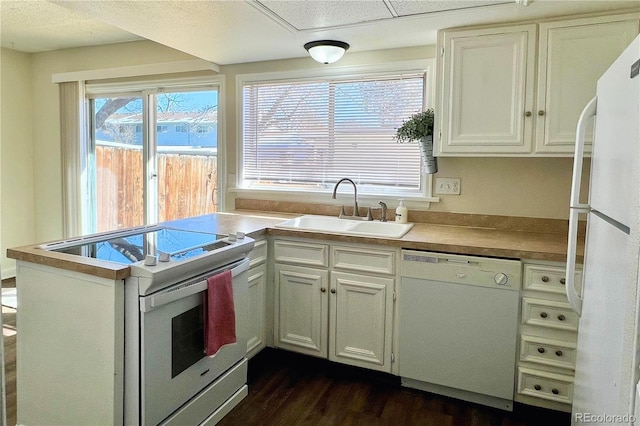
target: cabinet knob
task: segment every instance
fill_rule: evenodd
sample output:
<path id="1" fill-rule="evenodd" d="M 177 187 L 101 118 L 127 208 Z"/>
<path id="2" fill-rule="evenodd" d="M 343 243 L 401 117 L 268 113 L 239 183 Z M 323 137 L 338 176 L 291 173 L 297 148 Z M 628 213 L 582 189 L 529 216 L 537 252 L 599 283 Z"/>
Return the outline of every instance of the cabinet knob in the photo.
<path id="1" fill-rule="evenodd" d="M 563 285 L 565 285 L 566 281 L 565 278 L 561 278 L 560 280 L 560 284 Z"/>
<path id="2" fill-rule="evenodd" d="M 336 289 L 332 289 L 329 291 L 333 294 L 337 293 L 336 292 Z"/>
<path id="3" fill-rule="evenodd" d="M 566 319 L 564 315 L 558 315 L 557 318 L 560 321 L 564 321 Z"/>
<path id="4" fill-rule="evenodd" d="M 543 116 L 545 115 L 545 111 L 543 110 L 539 110 L 538 113 L 539 116 Z"/>
<path id="5" fill-rule="evenodd" d="M 532 115 L 531 111 L 526 111 L 525 114 L 526 117 L 530 117 Z"/>
<path id="6" fill-rule="evenodd" d="M 545 312 L 541 312 L 540 315 L 541 318 L 547 318 L 548 314 Z"/>
<path id="7" fill-rule="evenodd" d="M 540 347 L 536 350 L 541 354 L 545 353 L 545 349 L 542 347 Z"/>
<path id="8" fill-rule="evenodd" d="M 563 352 L 561 350 L 557 350 L 555 353 L 555 355 L 559 357 L 563 356 Z"/>
<path id="9" fill-rule="evenodd" d="M 554 395 L 558 395 L 559 394 L 559 390 L 555 388 L 554 389 L 553 387 L 552 392 Z"/>
<path id="10" fill-rule="evenodd" d="M 534 389 L 538 391 L 542 390 L 541 389 L 541 386 L 536 384 L 535 386 L 534 384 Z"/>
<path id="11" fill-rule="evenodd" d="M 546 282 L 550 282 L 548 281 L 550 280 L 548 276 L 543 276 L 541 279 L 542 281 L 546 283 Z"/>
<path id="12" fill-rule="evenodd" d="M 323 294 L 324 293 L 326 292 L 326 288 L 322 287 L 321 286 L 320 290 Z"/>

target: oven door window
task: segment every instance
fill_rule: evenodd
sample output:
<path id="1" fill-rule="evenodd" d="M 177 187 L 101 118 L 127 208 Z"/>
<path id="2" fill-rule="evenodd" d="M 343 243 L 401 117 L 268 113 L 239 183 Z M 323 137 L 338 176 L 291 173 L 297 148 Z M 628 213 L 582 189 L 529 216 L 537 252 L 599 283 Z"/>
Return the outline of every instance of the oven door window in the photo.
<path id="1" fill-rule="evenodd" d="M 203 312 L 203 308 L 201 304 L 172 318 L 171 323 L 171 377 L 173 378 L 200 360 L 204 355 Z"/>

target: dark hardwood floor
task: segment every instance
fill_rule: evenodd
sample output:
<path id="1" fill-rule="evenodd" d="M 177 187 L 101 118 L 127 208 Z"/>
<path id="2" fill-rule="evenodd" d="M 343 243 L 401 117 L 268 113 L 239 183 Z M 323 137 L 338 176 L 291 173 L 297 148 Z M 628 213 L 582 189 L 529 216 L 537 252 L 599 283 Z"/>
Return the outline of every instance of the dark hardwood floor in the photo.
<path id="1" fill-rule="evenodd" d="M 393 425 L 477 426 L 494 425 L 499 426 L 570 425 L 570 414 L 536 408 L 517 404 L 513 412 L 507 412 L 428 393 L 401 387 L 398 377 L 342 365 L 323 360 L 272 349 L 266 349 L 249 362 L 249 395 L 220 422 L 220 426 L 255 425 L 287 426 L 292 425 Z"/>

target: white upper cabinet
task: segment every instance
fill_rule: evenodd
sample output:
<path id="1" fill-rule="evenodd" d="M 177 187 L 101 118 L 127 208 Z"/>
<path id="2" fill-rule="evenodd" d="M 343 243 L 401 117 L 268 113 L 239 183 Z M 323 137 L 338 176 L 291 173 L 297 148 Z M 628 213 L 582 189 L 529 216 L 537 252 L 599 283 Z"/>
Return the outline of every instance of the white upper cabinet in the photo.
<path id="1" fill-rule="evenodd" d="M 443 32 L 442 84 L 440 115 L 441 133 L 438 154 L 445 153 L 528 153 L 531 149 L 533 90 L 536 25 L 528 25 L 490 29 Z"/>
<path id="2" fill-rule="evenodd" d="M 638 19 L 631 19 L 627 16 L 596 18 L 562 21 L 540 24 L 536 131 L 536 152 L 573 153 L 577 120 L 583 108 L 596 94 L 596 83 L 599 78 L 636 36 L 639 30 Z M 587 131 L 587 143 L 591 141 L 591 131 Z"/>
<path id="3" fill-rule="evenodd" d="M 597 79 L 639 32 L 639 14 L 626 14 L 490 28 L 445 30 L 439 34 L 440 51 L 436 114 L 436 154 L 440 156 L 563 156 L 572 154 L 577 120 L 584 106 L 595 95 Z"/>

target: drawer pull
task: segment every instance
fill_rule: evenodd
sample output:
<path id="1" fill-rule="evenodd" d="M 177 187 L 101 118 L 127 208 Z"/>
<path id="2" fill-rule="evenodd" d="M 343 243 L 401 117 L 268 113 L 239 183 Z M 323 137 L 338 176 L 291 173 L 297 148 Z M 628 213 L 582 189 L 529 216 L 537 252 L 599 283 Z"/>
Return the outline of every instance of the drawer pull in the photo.
<path id="1" fill-rule="evenodd" d="M 565 278 L 561 278 L 560 280 L 560 284 L 563 285 L 565 285 L 566 281 L 566 280 Z"/>
<path id="2" fill-rule="evenodd" d="M 546 282 L 550 282 L 548 281 L 550 280 L 548 276 L 542 276 L 541 280 L 546 283 Z"/>
<path id="3" fill-rule="evenodd" d="M 564 315 L 560 314 L 562 315 L 558 315 L 557 318 L 560 321 L 564 321 L 566 319 Z"/>
<path id="4" fill-rule="evenodd" d="M 322 287 L 321 286 L 320 290 L 323 294 L 324 293 L 326 292 L 326 288 Z"/>
<path id="5" fill-rule="evenodd" d="M 332 289 L 329 291 L 333 294 L 337 293 L 336 292 L 336 289 Z"/>
<path id="6" fill-rule="evenodd" d="M 552 392 L 554 395 L 558 395 L 559 394 L 559 390 L 555 388 L 554 389 L 553 387 Z"/>
<path id="7" fill-rule="evenodd" d="M 534 384 L 534 388 L 536 391 L 540 391 L 542 389 L 540 385 L 536 384 L 535 386 Z"/>
<path id="8" fill-rule="evenodd" d="M 539 110 L 538 112 L 538 116 L 544 116 L 545 112 L 544 110 Z"/>
<path id="9" fill-rule="evenodd" d="M 541 354 L 545 353 L 545 349 L 542 347 L 540 347 L 536 350 Z"/>
<path id="10" fill-rule="evenodd" d="M 540 315 L 541 318 L 547 318 L 548 314 L 545 312 L 541 312 Z"/>
<path id="11" fill-rule="evenodd" d="M 532 115 L 531 111 L 526 111 L 524 115 L 527 117 L 530 117 Z"/>
<path id="12" fill-rule="evenodd" d="M 559 357 L 563 356 L 563 352 L 561 350 L 557 350 L 555 353 L 555 355 Z"/>

